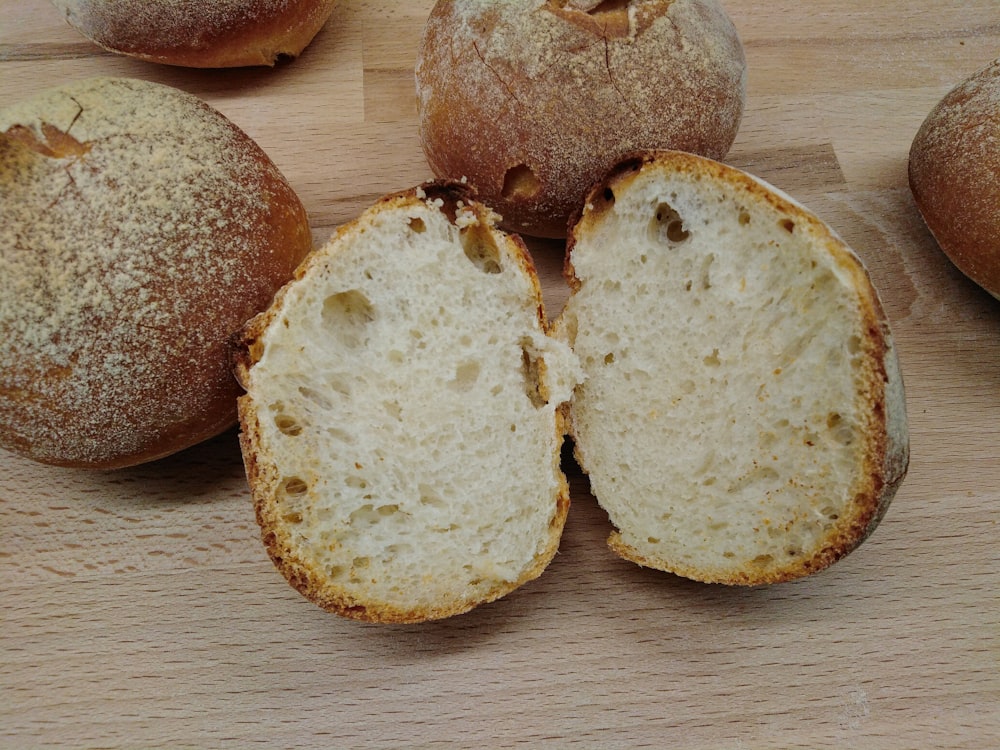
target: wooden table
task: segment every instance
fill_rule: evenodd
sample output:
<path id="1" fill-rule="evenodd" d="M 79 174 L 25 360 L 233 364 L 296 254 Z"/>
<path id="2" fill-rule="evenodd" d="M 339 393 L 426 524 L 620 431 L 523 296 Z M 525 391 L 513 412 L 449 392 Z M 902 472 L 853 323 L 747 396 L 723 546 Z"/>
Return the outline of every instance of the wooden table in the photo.
<path id="1" fill-rule="evenodd" d="M 765 589 L 737 590 L 699 585 L 620 561 L 603 544 L 610 527 L 575 466 L 569 465 L 574 503 L 559 556 L 541 578 L 505 599 L 457 618 L 423 626 L 378 627 L 325 614 L 294 592 L 274 570 L 259 542 L 234 432 L 155 464 L 124 471 L 95 473 L 43 467 L 9 454 L 0 454 L 0 744 L 4 747 L 464 747 L 891 748 L 1000 748 L 1000 583 L 997 516 L 1000 511 L 1000 304 L 952 268 L 923 227 L 905 183 L 908 146 L 920 122 L 946 90 L 1000 51 L 1000 6 L 996 0 L 728 0 L 749 60 L 749 99 L 742 129 L 728 160 L 783 187 L 827 219 L 866 260 L 893 322 L 906 381 L 912 437 L 911 471 L 879 531 L 853 555 L 813 578 Z M 162 81 L 200 95 L 242 126 L 271 156 L 303 198 L 319 242 L 380 195 L 429 178 L 416 135 L 412 72 L 415 51 L 430 1 L 344 0 L 302 58 L 273 70 L 197 71 L 160 67 L 102 53 L 69 28 L 45 0 L 0 0 L 0 108 L 46 86 L 100 73 Z M 532 243 L 552 315 L 565 300 L 558 243 Z"/>

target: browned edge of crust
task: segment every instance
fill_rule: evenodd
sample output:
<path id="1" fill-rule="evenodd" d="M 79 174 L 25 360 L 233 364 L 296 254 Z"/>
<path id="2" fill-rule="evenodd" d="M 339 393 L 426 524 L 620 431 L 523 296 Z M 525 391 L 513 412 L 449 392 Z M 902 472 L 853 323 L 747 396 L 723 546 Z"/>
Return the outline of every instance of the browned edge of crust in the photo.
<path id="1" fill-rule="evenodd" d="M 555 513 L 549 527 L 549 542 L 530 567 L 515 581 L 498 586 L 477 600 L 457 599 L 441 603 L 435 607 L 413 609 L 399 608 L 379 602 L 361 601 L 331 586 L 310 566 L 299 559 L 282 528 L 281 521 L 272 500 L 279 479 L 276 467 L 259 459 L 257 451 L 260 432 L 258 415 L 252 399 L 246 394 L 238 399 L 241 452 L 263 544 L 272 562 L 294 589 L 321 608 L 349 619 L 378 624 L 416 624 L 455 616 L 500 598 L 541 575 L 557 551 L 570 506 L 569 486 L 559 466 L 561 447 L 566 432 L 562 410 L 556 409 L 556 448 L 553 463 L 559 478 Z M 520 268 L 531 280 L 537 314 L 544 331 L 547 327 L 542 298 L 542 291 L 531 255 L 520 236 L 500 230 L 493 225 L 497 215 L 477 200 L 474 188 L 462 182 L 449 180 L 434 180 L 412 188 L 388 194 L 377 200 L 364 214 L 337 228 L 331 240 L 348 233 L 374 212 L 419 200 L 432 204 L 440 199 L 439 209 L 454 223 L 461 207 L 471 208 L 480 222 L 467 228 L 473 231 L 499 232 L 509 240 L 508 247 Z M 317 247 L 300 265 L 293 279 L 278 292 L 271 307 L 251 320 L 230 340 L 234 375 L 242 388 L 247 389 L 251 370 L 263 354 L 262 336 L 280 311 L 283 298 L 292 284 L 303 277 L 320 256 L 323 247 Z"/>
<path id="2" fill-rule="evenodd" d="M 583 202 L 578 205 L 568 219 L 566 244 L 563 268 L 563 276 L 573 293 L 580 288 L 580 283 L 572 263 L 572 254 L 577 242 L 577 234 L 584 226 L 584 217 L 588 216 L 588 221 L 594 220 L 588 214 L 600 214 L 608 210 L 613 204 L 614 187 L 624 176 L 637 173 L 656 160 L 660 154 L 682 153 L 678 152 L 648 150 L 633 152 L 624 156 L 618 161 L 603 175 L 596 180 L 587 191 Z"/>
<path id="3" fill-rule="evenodd" d="M 618 555 L 638 564 L 708 583 L 751 586 L 789 581 L 820 571 L 846 556 L 871 535 L 883 517 L 909 469 L 909 443 L 905 428 L 905 398 L 887 317 L 868 272 L 859 258 L 827 224 L 799 203 L 762 180 L 723 163 L 686 152 L 647 149 L 627 155 L 593 185 L 570 222 L 563 273 L 573 292 L 581 288 L 572 263 L 572 253 L 579 236 L 614 206 L 616 188 L 650 167 L 703 173 L 708 179 L 727 181 L 758 200 L 762 200 L 797 223 L 808 225 L 842 268 L 851 274 L 858 296 L 863 325 L 869 423 L 864 433 L 868 441 L 861 472 L 865 484 L 856 490 L 852 514 L 846 517 L 817 553 L 772 571 L 746 571 L 724 576 L 644 556 L 622 542 L 617 529 L 609 535 L 608 546 Z M 904 434 L 892 435 L 890 429 L 890 409 L 903 419 Z M 577 443 L 573 451 L 582 469 L 587 472 L 586 457 Z M 574 437 L 571 407 L 568 420 L 568 435 Z M 886 367 L 891 358 L 894 364 L 892 374 Z"/>

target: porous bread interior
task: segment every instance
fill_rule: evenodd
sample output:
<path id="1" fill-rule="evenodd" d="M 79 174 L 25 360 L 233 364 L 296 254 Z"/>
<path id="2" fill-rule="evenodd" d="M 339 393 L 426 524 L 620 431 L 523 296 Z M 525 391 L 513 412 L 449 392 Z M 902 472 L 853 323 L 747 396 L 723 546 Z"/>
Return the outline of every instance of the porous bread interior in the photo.
<path id="1" fill-rule="evenodd" d="M 620 534 L 610 541 L 632 559 L 703 580 L 731 582 L 782 577 L 783 571 L 815 555 L 852 521 L 852 505 L 864 459 L 867 418 L 857 395 L 864 382 L 863 338 L 854 280 L 807 221 L 795 222 L 771 203 L 691 174 L 641 173 L 626 190 L 615 190 L 613 208 L 577 236 L 571 263 L 581 286 L 567 303 L 561 322 L 587 374 L 573 399 L 572 420 L 577 449 L 596 496 Z"/>
<path id="2" fill-rule="evenodd" d="M 463 610 L 538 575 L 555 550 L 564 516 L 557 518 L 557 501 L 566 485 L 558 464 L 562 436 L 555 409 L 571 395 L 578 369 L 570 350 L 544 333 L 533 279 L 507 247 L 466 211 L 453 224 L 436 206 L 416 200 L 401 209 L 374 213 L 356 229 L 334 238 L 310 264 L 302 279 L 287 288 L 276 316 L 263 334 L 263 355 L 250 371 L 248 388 L 259 422 L 258 459 L 273 463 L 277 473 L 271 510 L 294 560 L 326 583 L 319 597 L 397 614 Z"/>

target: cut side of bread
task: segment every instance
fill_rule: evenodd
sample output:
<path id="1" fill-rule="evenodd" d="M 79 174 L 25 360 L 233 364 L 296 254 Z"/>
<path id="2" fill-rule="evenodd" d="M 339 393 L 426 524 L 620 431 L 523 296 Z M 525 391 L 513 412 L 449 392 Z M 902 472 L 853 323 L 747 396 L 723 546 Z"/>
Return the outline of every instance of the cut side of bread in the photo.
<path id="1" fill-rule="evenodd" d="M 578 382 L 578 366 L 567 346 L 548 336 L 537 275 L 523 242 L 494 228 L 496 217 L 459 184 L 435 183 L 382 199 L 308 258 L 268 311 L 251 320 L 236 342 L 236 373 L 247 394 L 239 402 L 242 450 L 264 542 L 277 567 L 294 587 L 319 606 L 357 620 L 407 623 L 447 617 L 500 597 L 539 575 L 556 552 L 568 509 L 568 489 L 559 464 L 564 431 L 560 407 Z"/>
<path id="2" fill-rule="evenodd" d="M 574 291 L 554 328 L 578 355 L 586 377 L 572 399 L 570 426 L 579 463 L 589 476 L 593 492 L 615 527 L 608 543 L 616 553 L 637 563 L 707 582 L 753 585 L 789 580 L 820 570 L 850 552 L 874 530 L 906 472 L 908 443 L 903 386 L 888 324 L 876 293 L 860 260 L 823 222 L 784 194 L 745 173 L 710 160 L 677 152 L 650 152 L 629 157 L 592 191 L 569 237 L 566 272 Z"/>

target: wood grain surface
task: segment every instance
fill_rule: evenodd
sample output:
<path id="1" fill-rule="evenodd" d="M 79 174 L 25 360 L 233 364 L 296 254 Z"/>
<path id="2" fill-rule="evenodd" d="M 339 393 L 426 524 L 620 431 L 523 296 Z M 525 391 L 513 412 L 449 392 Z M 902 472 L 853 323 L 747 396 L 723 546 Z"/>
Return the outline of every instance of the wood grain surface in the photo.
<path id="1" fill-rule="evenodd" d="M 765 589 L 743 590 L 699 585 L 620 561 L 605 548 L 609 523 L 569 458 L 573 504 L 560 553 L 543 576 L 505 599 L 456 618 L 424 626 L 390 627 L 359 624 L 322 612 L 295 593 L 272 567 L 258 538 L 234 432 L 143 468 L 99 473 L 49 468 L 0 452 L 0 747 L 32 747 L 389 747 L 964 748 L 1000 748 L 1000 545 L 1000 304 L 960 275 L 938 250 L 915 210 L 906 182 L 907 149 L 921 121 L 946 90 L 1000 52 L 1000 6 L 996 0 L 772 0 L 727 0 L 749 62 L 748 107 L 730 160 L 793 194 L 836 228 L 867 263 L 894 325 L 906 384 L 912 440 L 911 471 L 881 527 L 857 552 L 813 578 Z M 103 73 L 165 82 L 202 96 L 256 138 L 301 194 L 319 242 L 382 194 L 429 178 L 416 133 L 412 63 L 430 1 L 342 0 L 326 27 L 299 59 L 270 70 L 197 71 L 155 66 L 102 52 L 73 31 L 45 0 L 0 0 L 0 108 L 49 85 Z M 532 242 L 552 316 L 565 301 L 559 242 Z"/>

